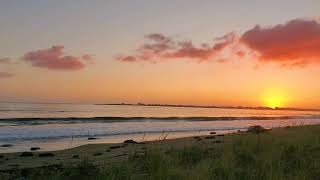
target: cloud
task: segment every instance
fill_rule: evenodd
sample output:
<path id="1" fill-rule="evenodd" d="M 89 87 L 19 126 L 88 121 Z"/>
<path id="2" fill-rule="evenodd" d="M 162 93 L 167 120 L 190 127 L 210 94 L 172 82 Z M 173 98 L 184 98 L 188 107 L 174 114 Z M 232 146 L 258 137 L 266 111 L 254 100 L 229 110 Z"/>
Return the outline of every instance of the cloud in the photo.
<path id="1" fill-rule="evenodd" d="M 134 62 L 143 61 L 156 62 L 168 59 L 175 59 L 182 58 L 194 60 L 199 61 L 209 61 L 214 59 L 218 54 L 223 52 L 226 48 L 230 47 L 236 42 L 237 38 L 236 33 L 229 33 L 224 36 L 217 38 L 211 44 L 203 43 L 199 46 L 194 45 L 192 41 L 188 41 L 186 40 L 182 41 L 171 38 L 162 34 L 150 34 L 145 36 L 145 38 L 148 42 L 141 45 L 137 49 L 134 54 L 130 55 L 122 55 L 116 56 L 116 60 L 124 62 Z"/>
<path id="2" fill-rule="evenodd" d="M 116 60 L 124 62 L 137 62 L 141 61 L 156 62 L 172 59 L 187 59 L 199 62 L 208 61 L 225 62 L 229 59 L 237 59 L 248 58 L 252 60 L 257 60 L 262 64 L 269 62 L 276 63 L 283 67 L 292 66 L 298 66 L 302 67 L 314 63 L 320 63 L 320 17 L 314 17 L 309 19 L 295 19 L 283 24 L 279 24 L 274 26 L 264 27 L 257 25 L 251 29 L 247 30 L 243 34 L 229 33 L 221 37 L 216 38 L 210 43 L 203 43 L 197 46 L 190 40 L 177 40 L 162 34 L 151 34 L 144 36 L 147 42 L 139 46 L 135 52 L 131 54 L 116 56 Z"/>
<path id="3" fill-rule="evenodd" d="M 283 66 L 303 66 L 307 65 L 311 63 L 320 63 L 320 23 L 315 20 L 294 19 L 288 22 L 287 23 L 265 28 L 258 25 L 251 29 L 245 32 L 241 37 L 240 42 L 247 46 L 251 50 L 257 53 L 259 61 L 264 62 L 273 62 L 278 63 Z"/>
<path id="4" fill-rule="evenodd" d="M 161 34 L 150 34 L 146 36 L 145 37 L 145 38 L 150 40 L 154 42 L 151 44 L 145 43 L 147 44 L 142 45 L 138 50 L 138 51 L 145 52 L 149 51 L 155 54 L 159 54 L 165 51 L 170 50 L 175 48 L 175 42 L 170 38 Z"/>
<path id="5" fill-rule="evenodd" d="M 127 62 L 136 62 L 138 59 L 134 56 L 120 56 L 122 55 L 116 57 L 116 59 L 120 61 Z"/>
<path id="6" fill-rule="evenodd" d="M 86 66 L 85 65 L 83 61 L 92 61 L 92 57 L 90 55 L 86 54 L 81 57 L 66 55 L 64 55 L 64 46 L 52 46 L 51 48 L 47 49 L 42 49 L 34 51 L 29 52 L 24 55 L 22 59 L 30 64 L 35 67 L 44 68 L 52 70 L 78 70 L 82 69 Z"/>
<path id="7" fill-rule="evenodd" d="M 0 72 L 0 78 L 9 78 L 15 76 L 13 74 L 6 72 Z"/>
<path id="8" fill-rule="evenodd" d="M 232 44 L 236 42 L 236 34 L 234 33 L 228 33 L 222 37 L 216 38 L 214 43 L 211 44 L 213 45 L 206 44 L 208 43 L 203 43 L 200 47 L 196 47 L 191 41 L 179 42 L 179 46 L 175 51 L 166 53 L 163 57 L 170 58 L 183 58 L 194 59 L 199 61 L 203 61 L 215 59 L 215 57 L 224 51 L 227 47 L 231 47 Z"/>
<path id="9" fill-rule="evenodd" d="M 137 54 L 133 55 L 121 55 L 116 57 L 116 59 L 125 62 L 147 61 L 153 62 L 163 54 L 176 48 L 176 43 L 173 39 L 162 34 L 158 34 L 154 33 L 156 34 L 149 34 L 145 36 L 145 39 L 150 42 L 148 42 L 143 44 L 138 47 L 135 53 Z"/>

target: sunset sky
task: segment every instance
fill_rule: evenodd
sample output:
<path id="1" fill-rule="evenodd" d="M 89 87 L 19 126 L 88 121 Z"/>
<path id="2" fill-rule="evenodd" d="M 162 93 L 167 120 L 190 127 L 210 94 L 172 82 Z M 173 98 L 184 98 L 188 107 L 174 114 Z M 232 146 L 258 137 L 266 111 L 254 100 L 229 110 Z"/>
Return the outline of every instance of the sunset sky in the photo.
<path id="1" fill-rule="evenodd" d="M 233 1 L 229 0 L 169 0 L 122 0 L 89 0 L 66 1 L 62 0 L 30 0 L 26 1 L 16 0 L 2 0 L 0 4 L 0 101 L 57 102 L 92 103 L 135 103 L 140 102 L 151 103 L 218 105 L 267 106 L 320 108 L 320 0 L 270 0 L 266 1 L 254 0 Z"/>

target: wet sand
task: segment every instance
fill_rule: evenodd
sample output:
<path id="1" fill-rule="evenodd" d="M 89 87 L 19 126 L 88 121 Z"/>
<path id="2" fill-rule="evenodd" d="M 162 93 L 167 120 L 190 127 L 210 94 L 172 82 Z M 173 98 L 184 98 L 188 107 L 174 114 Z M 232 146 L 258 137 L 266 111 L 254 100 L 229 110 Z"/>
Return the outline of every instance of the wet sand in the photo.
<path id="1" fill-rule="evenodd" d="M 52 139 L 45 139 L 35 140 L 21 141 L 15 142 L 15 141 L 3 143 L 1 144 L 9 144 L 13 146 L 9 147 L 0 147 L 0 153 L 8 153 L 30 151 L 30 147 L 40 147 L 39 151 L 54 151 L 70 149 L 84 145 L 91 144 L 107 144 L 105 143 L 111 144 L 120 143 L 128 139 L 134 140 L 138 142 L 147 141 L 153 141 L 158 140 L 161 136 L 166 135 L 166 139 L 173 139 L 186 137 L 207 135 L 212 131 L 192 131 L 188 132 L 173 132 L 151 133 L 143 133 L 122 135 L 104 136 L 89 136 L 94 139 L 88 141 L 88 137 L 76 138 Z M 224 130 L 220 131 L 214 131 L 221 134 L 236 132 L 235 130 Z"/>

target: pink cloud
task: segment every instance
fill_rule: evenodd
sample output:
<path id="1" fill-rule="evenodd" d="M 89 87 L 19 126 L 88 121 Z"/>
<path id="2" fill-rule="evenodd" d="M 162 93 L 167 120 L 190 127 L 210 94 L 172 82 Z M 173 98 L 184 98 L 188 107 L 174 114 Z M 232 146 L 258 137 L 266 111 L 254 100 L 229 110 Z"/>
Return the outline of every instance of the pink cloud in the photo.
<path id="1" fill-rule="evenodd" d="M 46 68 L 52 70 L 78 70 L 82 69 L 86 66 L 85 65 L 82 60 L 86 61 L 90 59 L 91 62 L 92 58 L 90 55 L 86 54 L 81 57 L 66 55 L 64 55 L 64 46 L 52 46 L 52 47 L 48 49 L 44 49 L 33 51 L 27 53 L 23 56 L 23 60 L 27 62 L 31 63 L 31 65 L 35 67 Z"/>
<path id="2" fill-rule="evenodd" d="M 311 63 L 320 63 L 320 23 L 315 20 L 310 20 L 296 19 L 288 22 L 284 24 L 280 24 L 272 27 L 266 27 L 264 28 L 257 25 L 256 27 L 245 32 L 242 36 L 240 42 L 247 46 L 251 50 L 258 53 L 258 59 L 262 62 L 274 62 L 278 63 L 282 66 L 303 66 L 307 65 Z"/>
<path id="3" fill-rule="evenodd" d="M 262 27 L 258 25 L 239 36 L 234 33 L 229 33 L 221 37 L 215 38 L 213 42 L 209 43 L 203 43 L 197 46 L 191 41 L 180 41 L 161 34 L 150 34 L 145 37 L 148 42 L 141 45 L 133 54 L 117 56 L 116 59 L 125 62 L 137 62 L 141 61 L 156 62 L 171 59 L 188 59 L 200 62 L 207 61 L 226 62 L 227 59 L 240 58 L 246 57 L 254 60 L 258 60 L 262 64 L 269 62 L 277 63 L 283 67 L 297 66 L 302 67 L 312 63 L 320 63 L 320 21 L 318 16 L 310 19 L 295 19 L 283 24 L 267 27 Z"/>
<path id="4" fill-rule="evenodd" d="M 0 78 L 9 78 L 15 76 L 11 73 L 5 72 L 0 72 Z"/>
<path id="5" fill-rule="evenodd" d="M 168 58 L 185 58 L 202 60 L 206 60 L 214 54 L 213 49 L 210 47 L 205 47 L 207 46 L 201 47 L 195 47 L 191 41 L 184 41 L 186 42 L 181 42 L 179 43 L 179 47 L 174 51 L 165 53 L 163 56 L 163 57 Z"/>
<path id="6" fill-rule="evenodd" d="M 116 57 L 117 60 L 125 62 L 136 62 L 137 60 L 137 58 L 133 56 L 120 56 Z"/>
<path id="7" fill-rule="evenodd" d="M 175 42 L 169 37 L 165 36 L 161 34 L 155 34 L 150 34 L 145 36 L 145 40 L 149 41 L 139 46 L 136 51 L 134 55 L 122 55 L 116 56 L 116 60 L 118 60 L 123 62 L 127 62 L 148 61 L 154 61 L 154 59 L 158 58 L 164 53 L 173 49 L 175 49 Z"/>
<path id="8" fill-rule="evenodd" d="M 192 42 L 191 41 L 179 42 L 179 46 L 178 47 L 175 51 L 166 53 L 163 57 L 168 58 L 183 58 L 194 59 L 200 61 L 204 61 L 213 59 L 227 48 L 232 46 L 232 44 L 236 42 L 236 34 L 234 33 L 229 33 L 221 37 L 215 39 L 215 42 L 210 45 L 206 43 L 204 43 L 199 47 L 194 46 Z"/>
<path id="9" fill-rule="evenodd" d="M 208 61 L 214 59 L 219 53 L 223 52 L 226 48 L 230 47 L 235 43 L 237 39 L 235 33 L 229 33 L 222 37 L 216 38 L 214 42 L 210 45 L 207 43 L 203 43 L 199 46 L 194 45 L 192 41 L 183 41 L 175 40 L 167 36 L 160 34 L 150 34 L 144 37 L 148 40 L 152 42 L 145 43 L 139 47 L 133 55 L 121 55 L 116 57 L 117 60 L 125 62 L 131 62 L 144 61 L 155 62 L 168 59 L 175 59 L 182 58 L 194 60 L 199 61 Z"/>

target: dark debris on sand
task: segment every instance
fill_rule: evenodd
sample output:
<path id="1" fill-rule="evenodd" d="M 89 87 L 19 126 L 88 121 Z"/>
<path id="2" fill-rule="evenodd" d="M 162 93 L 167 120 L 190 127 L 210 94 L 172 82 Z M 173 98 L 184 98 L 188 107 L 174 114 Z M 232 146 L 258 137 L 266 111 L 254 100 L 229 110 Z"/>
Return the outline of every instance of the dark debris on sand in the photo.
<path id="1" fill-rule="evenodd" d="M 124 143 L 127 144 L 137 144 L 139 143 L 135 141 L 130 139 L 131 140 L 125 140 Z"/>
<path id="2" fill-rule="evenodd" d="M 0 146 L 1 147 L 6 147 L 6 148 L 14 146 L 11 144 L 4 144 Z"/>
<path id="3" fill-rule="evenodd" d="M 95 140 L 99 138 L 93 137 L 88 137 L 88 140 Z"/>
<path id="4" fill-rule="evenodd" d="M 268 130 L 266 129 L 261 126 L 257 125 L 258 126 L 250 126 L 247 131 L 247 132 L 259 134 L 260 133 L 265 132 Z"/>
<path id="5" fill-rule="evenodd" d="M 30 149 L 31 151 L 35 151 L 40 150 L 40 147 L 31 147 Z"/>

